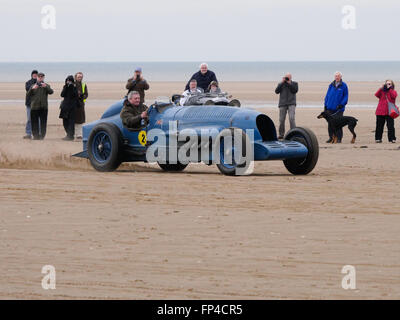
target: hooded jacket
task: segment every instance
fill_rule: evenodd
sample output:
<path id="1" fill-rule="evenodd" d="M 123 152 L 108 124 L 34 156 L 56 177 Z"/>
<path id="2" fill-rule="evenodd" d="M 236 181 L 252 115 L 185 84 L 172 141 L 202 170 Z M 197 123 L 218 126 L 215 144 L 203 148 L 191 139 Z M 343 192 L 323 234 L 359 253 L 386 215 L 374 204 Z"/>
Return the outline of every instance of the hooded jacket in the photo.
<path id="1" fill-rule="evenodd" d="M 79 106 L 79 98 L 77 89 L 75 85 L 76 84 L 65 84 L 61 93 L 61 97 L 63 97 L 64 98 L 61 104 L 60 109 L 60 113 L 59 118 L 67 119 L 68 118 L 73 115 L 73 117 L 76 110 Z"/>
<path id="2" fill-rule="evenodd" d="M 324 105 L 326 109 L 334 113 L 337 111 L 344 112 L 345 110 L 345 106 L 347 105 L 348 101 L 348 88 L 345 82 L 342 81 L 341 80 L 337 87 L 334 80 L 329 86 L 328 89 L 325 99 Z"/>

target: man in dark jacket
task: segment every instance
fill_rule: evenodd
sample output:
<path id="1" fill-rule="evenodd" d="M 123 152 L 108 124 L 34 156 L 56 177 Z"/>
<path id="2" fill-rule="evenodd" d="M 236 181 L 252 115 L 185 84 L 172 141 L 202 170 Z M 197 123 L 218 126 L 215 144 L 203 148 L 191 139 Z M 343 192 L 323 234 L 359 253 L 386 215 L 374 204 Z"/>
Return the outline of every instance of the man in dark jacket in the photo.
<path id="1" fill-rule="evenodd" d="M 45 138 L 47 126 L 48 104 L 48 95 L 54 92 L 48 84 L 44 82 L 45 75 L 42 73 L 38 73 L 37 79 L 36 83 L 32 85 L 27 94 L 27 95 L 31 100 L 31 121 L 33 140 L 41 140 Z"/>
<path id="2" fill-rule="evenodd" d="M 128 95 L 127 99 L 124 101 L 124 105 L 121 111 L 120 115 L 123 125 L 130 129 L 139 129 L 145 126 L 147 122 L 148 117 L 147 112 L 147 107 L 141 102 L 140 98 L 140 94 L 136 91 L 131 91 Z"/>
<path id="3" fill-rule="evenodd" d="M 145 97 L 145 93 L 144 91 L 149 89 L 149 85 L 145 79 L 143 77 L 142 73 L 142 69 L 139 67 L 135 69 L 134 76 L 128 80 L 126 85 L 126 89 L 128 89 L 128 94 L 132 91 L 137 91 L 140 95 L 140 102 L 144 104 Z"/>
<path id="4" fill-rule="evenodd" d="M 26 93 L 25 104 L 26 106 L 27 117 L 27 121 L 26 125 L 25 130 L 26 135 L 22 138 L 27 139 L 31 139 L 32 132 L 31 125 L 31 100 Z M 35 82 L 36 84 L 38 71 L 37 70 L 33 70 L 31 74 L 31 79 L 29 80 L 25 83 L 25 88 L 26 92 L 27 93 L 32 86 Z"/>
<path id="5" fill-rule="evenodd" d="M 207 92 L 209 86 L 212 81 L 214 81 L 218 82 L 216 76 L 214 72 L 210 70 L 208 70 L 208 66 L 205 62 L 200 65 L 200 71 L 199 71 L 192 75 L 192 76 L 189 80 L 185 88 L 185 91 L 190 89 L 189 88 L 189 84 L 192 79 L 195 79 L 197 82 L 197 86 L 201 88 L 206 92 Z"/>
<path id="6" fill-rule="evenodd" d="M 286 115 L 288 112 L 289 116 L 290 128 L 292 129 L 296 127 L 295 119 L 296 99 L 296 95 L 298 91 L 298 83 L 292 80 L 292 75 L 289 73 L 284 76 L 282 80 L 278 85 L 275 91 L 276 94 L 280 94 L 279 103 L 279 123 L 280 121 L 279 130 L 279 139 L 283 139 L 285 132 L 285 125 Z"/>
<path id="7" fill-rule="evenodd" d="M 335 117 L 342 117 L 345 110 L 345 107 L 348 102 L 348 88 L 345 82 L 342 81 L 342 74 L 339 72 L 335 72 L 335 80 L 329 85 L 327 93 L 325 98 L 324 105 L 324 109 L 328 112 Z M 331 144 L 332 140 L 333 130 L 328 123 L 328 130 L 329 138 L 326 142 Z M 343 132 L 342 128 L 338 130 L 338 138 L 337 142 L 341 143 Z"/>

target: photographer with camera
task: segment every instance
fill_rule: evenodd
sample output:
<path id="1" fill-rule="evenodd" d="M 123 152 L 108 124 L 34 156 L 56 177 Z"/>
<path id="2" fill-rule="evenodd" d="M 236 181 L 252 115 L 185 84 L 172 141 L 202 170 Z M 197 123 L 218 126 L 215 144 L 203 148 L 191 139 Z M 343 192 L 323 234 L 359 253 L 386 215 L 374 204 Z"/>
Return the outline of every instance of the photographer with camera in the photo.
<path id="1" fill-rule="evenodd" d="M 54 93 L 53 89 L 48 84 L 44 82 L 45 74 L 40 72 L 37 76 L 37 81 L 31 87 L 27 93 L 27 98 L 29 98 L 31 103 L 31 126 L 33 138 L 35 140 L 41 140 L 45 138 L 47 126 L 48 108 L 48 95 Z"/>
<path id="2" fill-rule="evenodd" d="M 75 126 L 75 121 L 76 111 L 79 106 L 79 96 L 78 91 L 76 87 L 74 78 L 71 74 L 65 79 L 65 84 L 60 96 L 64 98 L 60 106 L 60 113 L 59 118 L 63 119 L 63 125 L 67 135 L 62 140 L 70 141 L 74 140 Z"/>
<path id="3" fill-rule="evenodd" d="M 128 95 L 131 91 L 135 91 L 139 93 L 140 97 L 140 103 L 144 103 L 145 96 L 145 92 L 144 91 L 149 89 L 149 85 L 145 79 L 143 77 L 142 72 L 142 68 L 138 67 L 139 68 L 136 68 L 134 72 L 134 76 L 127 81 L 126 88 L 128 91 Z"/>
<path id="4" fill-rule="evenodd" d="M 295 119 L 296 99 L 296 94 L 298 91 L 298 83 L 292 80 L 292 75 L 289 73 L 287 73 L 282 80 L 278 85 L 275 91 L 276 94 L 280 94 L 279 103 L 279 123 L 280 121 L 279 130 L 279 135 L 278 139 L 283 139 L 285 132 L 285 125 L 286 115 L 288 112 L 289 116 L 290 128 L 292 129 L 296 127 Z"/>

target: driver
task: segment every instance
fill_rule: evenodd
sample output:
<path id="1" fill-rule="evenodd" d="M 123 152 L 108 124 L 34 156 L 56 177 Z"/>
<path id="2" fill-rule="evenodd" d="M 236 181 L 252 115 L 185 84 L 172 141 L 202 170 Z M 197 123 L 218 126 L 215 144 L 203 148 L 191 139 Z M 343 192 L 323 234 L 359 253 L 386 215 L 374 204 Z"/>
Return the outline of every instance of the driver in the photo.
<path id="1" fill-rule="evenodd" d="M 140 100 L 140 96 L 139 92 L 135 91 L 131 91 L 128 95 L 127 99 L 124 102 L 120 115 L 123 125 L 130 129 L 139 129 L 144 126 L 142 120 L 147 121 L 148 117 L 147 110 L 147 106 L 143 104 Z"/>
<path id="2" fill-rule="evenodd" d="M 187 101 L 188 103 L 189 98 L 193 95 L 200 94 L 204 92 L 202 88 L 197 87 L 197 81 L 194 79 L 192 79 L 189 83 L 189 89 L 184 91 L 182 95 L 183 96 L 180 100 L 180 105 L 183 106 L 184 106 Z"/>

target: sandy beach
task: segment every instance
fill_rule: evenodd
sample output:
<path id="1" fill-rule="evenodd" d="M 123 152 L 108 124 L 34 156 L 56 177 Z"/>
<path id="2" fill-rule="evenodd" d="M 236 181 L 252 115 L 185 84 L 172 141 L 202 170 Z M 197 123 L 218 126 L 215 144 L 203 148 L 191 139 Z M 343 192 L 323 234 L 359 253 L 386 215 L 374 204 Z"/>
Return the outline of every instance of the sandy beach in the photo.
<path id="1" fill-rule="evenodd" d="M 82 151 L 82 143 L 61 141 L 65 133 L 58 115 L 61 83 L 49 82 L 56 91 L 49 106 L 48 131 L 45 141 L 27 141 L 22 139 L 26 119 L 23 83 L 0 83 L 0 299 L 227 299 L 400 299 L 400 209 L 398 198 L 400 152 L 399 144 L 388 144 L 385 130 L 383 144 L 374 144 L 375 114 L 372 108 L 349 107 L 345 113 L 359 118 L 356 144 L 350 144 L 351 134 L 345 128 L 343 143 L 338 145 L 327 144 L 327 122 L 317 119 L 328 84 L 320 82 L 300 83 L 296 125 L 310 127 L 317 134 L 320 145 L 320 159 L 314 171 L 306 176 L 294 176 L 288 173 L 281 161 L 257 162 L 252 176 L 230 177 L 221 175 L 215 166 L 191 163 L 183 173 L 164 173 L 155 164 L 124 164 L 114 173 L 97 173 L 86 160 L 71 158 L 71 154 Z M 262 105 L 276 105 L 275 82 L 227 82 L 222 87 L 249 106 L 254 105 L 278 123 L 278 109 Z M 112 102 L 125 94 L 124 83 L 89 83 L 89 96 L 86 111 L 88 121 L 95 121 Z M 377 100 L 373 95 L 380 84 L 369 82 L 349 83 L 351 105 L 375 105 Z M 153 82 L 145 100 L 150 104 L 157 96 L 173 94 L 182 90 L 184 83 Z M 53 265 L 58 273 L 56 290 L 43 290 L 41 269 L 45 265 Z M 343 275 L 341 271 L 344 265 L 353 265 L 357 272 L 357 289 L 345 291 L 341 286 Z M 395 121 L 397 135 L 400 135 L 399 119 Z M 302 108 L 303 105 L 315 105 L 315 108 Z"/>

